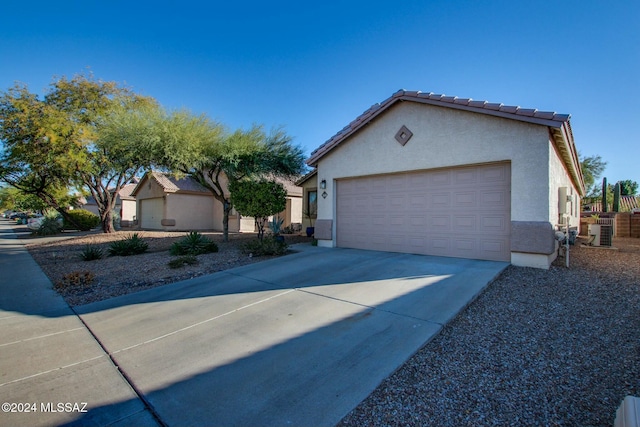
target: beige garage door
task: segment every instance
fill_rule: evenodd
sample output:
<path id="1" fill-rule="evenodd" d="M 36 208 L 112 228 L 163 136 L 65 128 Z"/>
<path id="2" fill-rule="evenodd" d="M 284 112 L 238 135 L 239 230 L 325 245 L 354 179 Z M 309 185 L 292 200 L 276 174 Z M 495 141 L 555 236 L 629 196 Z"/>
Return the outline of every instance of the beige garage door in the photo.
<path id="1" fill-rule="evenodd" d="M 337 215 L 336 222 L 337 246 L 343 247 L 443 256 L 506 261 L 510 261 L 510 163 L 496 164 L 353 178 L 337 181 Z"/>
<path id="2" fill-rule="evenodd" d="M 151 199 L 147 199 L 141 200 L 141 228 L 148 229 L 162 229 L 161 221 L 163 217 L 164 205 L 164 200 L 161 198 L 153 198 Z"/>

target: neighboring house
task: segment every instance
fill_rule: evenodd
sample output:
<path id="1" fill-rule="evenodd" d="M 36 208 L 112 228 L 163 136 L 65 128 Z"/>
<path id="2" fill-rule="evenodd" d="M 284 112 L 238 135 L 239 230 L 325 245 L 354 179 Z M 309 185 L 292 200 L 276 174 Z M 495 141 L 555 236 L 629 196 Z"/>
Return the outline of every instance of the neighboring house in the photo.
<path id="1" fill-rule="evenodd" d="M 136 199 L 131 195 L 138 182 L 136 177 L 132 182 L 123 186 L 116 197 L 116 204 L 114 209 L 120 217 L 121 226 L 125 227 L 129 227 L 134 225 L 136 221 Z M 80 198 L 81 208 L 96 214 L 99 215 L 98 206 L 93 196 L 89 196 Z"/>
<path id="2" fill-rule="evenodd" d="M 118 193 L 121 201 L 121 204 L 119 212 L 121 220 L 121 226 L 128 227 L 135 225 L 137 221 L 137 205 L 135 197 L 132 194 L 136 187 L 139 180 L 136 178 L 133 183 L 126 184 Z"/>
<path id="3" fill-rule="evenodd" d="M 282 184 L 287 192 L 286 209 L 277 216 L 284 220 L 283 227 L 286 227 L 297 224 L 302 224 L 303 220 L 302 209 L 303 211 L 303 189 L 295 183 L 282 179 L 276 178 L 276 181 Z"/>
<path id="4" fill-rule="evenodd" d="M 132 194 L 137 200 L 138 223 L 141 229 L 173 231 L 218 230 L 223 230 L 223 208 L 221 203 L 213 196 L 209 190 L 190 177 L 178 179 L 173 176 L 157 172 L 150 172 L 138 184 Z M 287 209 L 280 216 L 285 219 L 285 226 L 295 222 L 301 222 L 300 216 L 300 209 L 302 197 L 302 190 L 292 185 L 285 186 L 289 194 L 287 198 Z M 242 217 L 233 209 L 229 218 L 229 232 L 252 232 L 256 230 L 253 217 Z"/>
<path id="5" fill-rule="evenodd" d="M 310 196 L 317 199 L 315 234 L 320 246 L 355 248 L 491 260 L 507 261 L 516 265 L 548 268 L 557 255 L 556 228 L 568 217 L 571 228 L 579 227 L 580 199 L 584 194 L 584 185 L 568 115 L 440 95 L 400 90 L 383 102 L 373 106 L 313 152 L 307 162 L 316 172 L 297 182 L 305 189 L 305 204 L 311 203 Z"/>

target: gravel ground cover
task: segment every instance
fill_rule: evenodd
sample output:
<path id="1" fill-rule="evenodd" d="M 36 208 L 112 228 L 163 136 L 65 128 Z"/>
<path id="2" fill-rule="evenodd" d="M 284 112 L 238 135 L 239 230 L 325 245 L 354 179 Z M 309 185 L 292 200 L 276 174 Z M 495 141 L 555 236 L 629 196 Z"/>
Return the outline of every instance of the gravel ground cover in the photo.
<path id="1" fill-rule="evenodd" d="M 341 421 L 340 426 L 612 426 L 616 410 L 625 395 L 640 396 L 640 239 L 616 238 L 613 243 L 619 251 L 580 247 L 581 238 L 570 254 L 570 269 L 565 268 L 562 257 L 548 271 L 511 266 L 468 307 Z"/>
<path id="2" fill-rule="evenodd" d="M 250 239 L 256 239 L 256 234 L 249 233 L 237 234 L 230 234 L 229 242 L 222 242 L 222 233 L 214 232 L 202 233 L 218 244 L 219 252 L 196 256 L 199 263 L 174 269 L 167 266 L 170 260 L 177 258 L 169 254 L 169 249 L 172 244 L 185 236 L 186 232 L 166 232 L 142 231 L 137 233 L 150 246 L 145 254 L 126 256 L 106 256 L 109 245 L 135 233 L 128 231 L 121 231 L 113 234 L 92 233 L 61 240 L 57 238 L 49 242 L 45 239 L 31 237 L 29 233 L 19 233 L 18 236 L 25 239 L 26 247 L 59 292 L 72 307 L 167 284 L 248 264 L 262 261 L 272 257 L 250 257 L 240 252 L 240 245 Z M 103 249 L 104 255 L 102 259 L 90 261 L 84 261 L 79 257 L 88 244 Z M 85 283 L 60 285 L 65 275 L 76 273 L 80 280 L 87 277 L 87 272 L 92 279 L 90 284 Z M 312 241 L 305 236 L 286 235 L 285 238 L 288 245 Z"/>

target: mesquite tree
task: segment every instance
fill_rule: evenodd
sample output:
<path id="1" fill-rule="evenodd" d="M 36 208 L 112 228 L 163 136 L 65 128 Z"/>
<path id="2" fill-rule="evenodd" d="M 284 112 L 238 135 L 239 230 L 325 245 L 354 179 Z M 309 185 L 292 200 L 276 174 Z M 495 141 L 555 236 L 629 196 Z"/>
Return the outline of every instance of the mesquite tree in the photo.
<path id="1" fill-rule="evenodd" d="M 272 179 L 276 177 L 290 178 L 298 176 L 304 172 L 304 154 L 301 148 L 292 144 L 292 138 L 281 129 L 266 133 L 261 126 L 254 126 L 248 130 L 239 130 L 228 134 L 221 125 L 211 121 L 203 116 L 194 116 L 184 112 L 172 113 L 166 120 L 165 131 L 160 140 L 158 157 L 162 159 L 161 164 L 170 170 L 193 177 L 202 185 L 210 190 L 212 194 L 223 206 L 223 231 L 224 241 L 228 241 L 229 218 L 233 205 L 229 185 L 248 179 Z"/>
<path id="2" fill-rule="evenodd" d="M 28 194 L 32 194 L 62 214 L 69 223 L 77 225 L 67 213 L 65 198 L 73 188 L 87 189 L 96 200 L 104 232 L 113 232 L 112 215 L 118 191 L 132 178 L 150 164 L 150 146 L 145 146 L 125 137 L 131 135 L 129 115 L 134 117 L 138 108 L 152 108 L 156 103 L 153 99 L 139 96 L 113 82 L 96 81 L 90 76 L 78 75 L 71 79 L 62 78 L 52 83 L 49 92 L 42 98 L 29 92 L 26 86 L 16 86 L 0 96 L 0 140 L 2 144 L 0 155 L 0 180 Z"/>

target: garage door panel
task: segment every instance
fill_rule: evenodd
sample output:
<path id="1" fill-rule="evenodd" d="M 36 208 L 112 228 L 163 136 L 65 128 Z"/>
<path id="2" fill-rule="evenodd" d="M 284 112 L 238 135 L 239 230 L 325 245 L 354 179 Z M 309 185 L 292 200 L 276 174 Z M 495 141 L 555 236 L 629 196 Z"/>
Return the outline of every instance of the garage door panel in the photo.
<path id="1" fill-rule="evenodd" d="M 164 200 L 161 198 L 152 198 L 150 199 L 143 199 L 140 203 L 141 211 L 140 216 L 141 224 L 141 228 L 146 229 L 163 229 L 161 222 L 163 218 L 164 210 Z"/>
<path id="2" fill-rule="evenodd" d="M 394 210 L 400 209 L 404 210 L 407 202 L 406 203 L 407 197 L 404 195 L 394 194 L 390 196 L 389 197 L 389 207 L 391 211 L 396 211 Z"/>
<path id="3" fill-rule="evenodd" d="M 439 193 L 432 193 L 430 196 L 430 204 L 429 209 L 451 209 L 451 201 L 452 193 L 447 193 L 441 192 Z"/>
<path id="4" fill-rule="evenodd" d="M 371 223 L 374 227 L 385 227 L 388 221 L 387 220 L 386 216 L 382 215 L 376 215 L 371 217 L 372 220 Z"/>
<path id="5" fill-rule="evenodd" d="M 454 193 L 454 202 L 457 209 L 473 209 L 477 207 L 476 201 L 477 193 L 473 191 L 466 191 L 462 192 L 458 192 Z"/>
<path id="6" fill-rule="evenodd" d="M 341 180 L 337 181 L 337 206 L 336 229 L 338 246 L 412 253 L 509 261 L 510 257 L 510 164 L 501 164 L 466 167 Z"/>
<path id="7" fill-rule="evenodd" d="M 453 215 L 448 218 L 451 218 L 454 225 L 454 231 L 461 232 L 472 233 L 477 231 L 477 215 Z"/>
<path id="8" fill-rule="evenodd" d="M 506 231 L 507 221 L 505 217 L 501 216 L 483 216 L 481 218 L 482 226 L 482 230 L 486 232 L 487 231 L 493 231 L 497 233 L 501 233 Z"/>
<path id="9" fill-rule="evenodd" d="M 420 194 L 412 193 L 408 195 L 409 199 L 410 209 L 411 211 L 416 210 L 422 210 L 427 209 L 427 200 L 424 194 Z"/>
<path id="10" fill-rule="evenodd" d="M 451 216 L 447 215 L 433 215 L 428 218 L 429 221 L 430 229 L 434 230 L 447 231 L 451 230 Z"/>
<path id="11" fill-rule="evenodd" d="M 409 222 L 411 230 L 420 231 L 421 231 L 426 227 L 427 223 L 427 217 L 423 214 L 421 215 L 409 215 Z"/>
<path id="12" fill-rule="evenodd" d="M 488 166 L 484 167 L 478 171 L 478 181 L 486 183 L 502 183 L 508 180 L 507 170 L 501 165 L 496 166 Z"/>
<path id="13" fill-rule="evenodd" d="M 468 256 L 472 256 L 476 254 L 478 245 L 478 241 L 476 239 L 466 238 L 459 238 L 453 240 L 453 246 L 455 251 L 467 254 Z"/>
<path id="14" fill-rule="evenodd" d="M 483 190 L 478 192 L 479 198 L 479 208 L 488 208 L 492 209 L 494 208 L 501 207 L 506 208 L 509 199 L 508 195 L 505 191 L 487 190 Z"/>
<path id="15" fill-rule="evenodd" d="M 473 186 L 473 184 L 477 182 L 477 177 L 475 169 L 463 169 L 461 170 L 457 170 L 453 172 L 453 184 L 458 185 L 466 185 Z"/>
<path id="16" fill-rule="evenodd" d="M 372 201 L 371 205 L 373 209 L 378 210 L 385 210 L 388 204 L 387 197 L 385 196 L 380 196 L 376 195 L 371 197 L 371 201 Z"/>
<path id="17" fill-rule="evenodd" d="M 429 173 L 421 173 L 420 176 L 427 182 L 428 186 L 432 188 L 436 188 L 439 186 L 447 186 L 451 185 L 451 172 L 446 170 L 436 171 Z M 426 175 L 426 179 L 424 178 Z"/>

